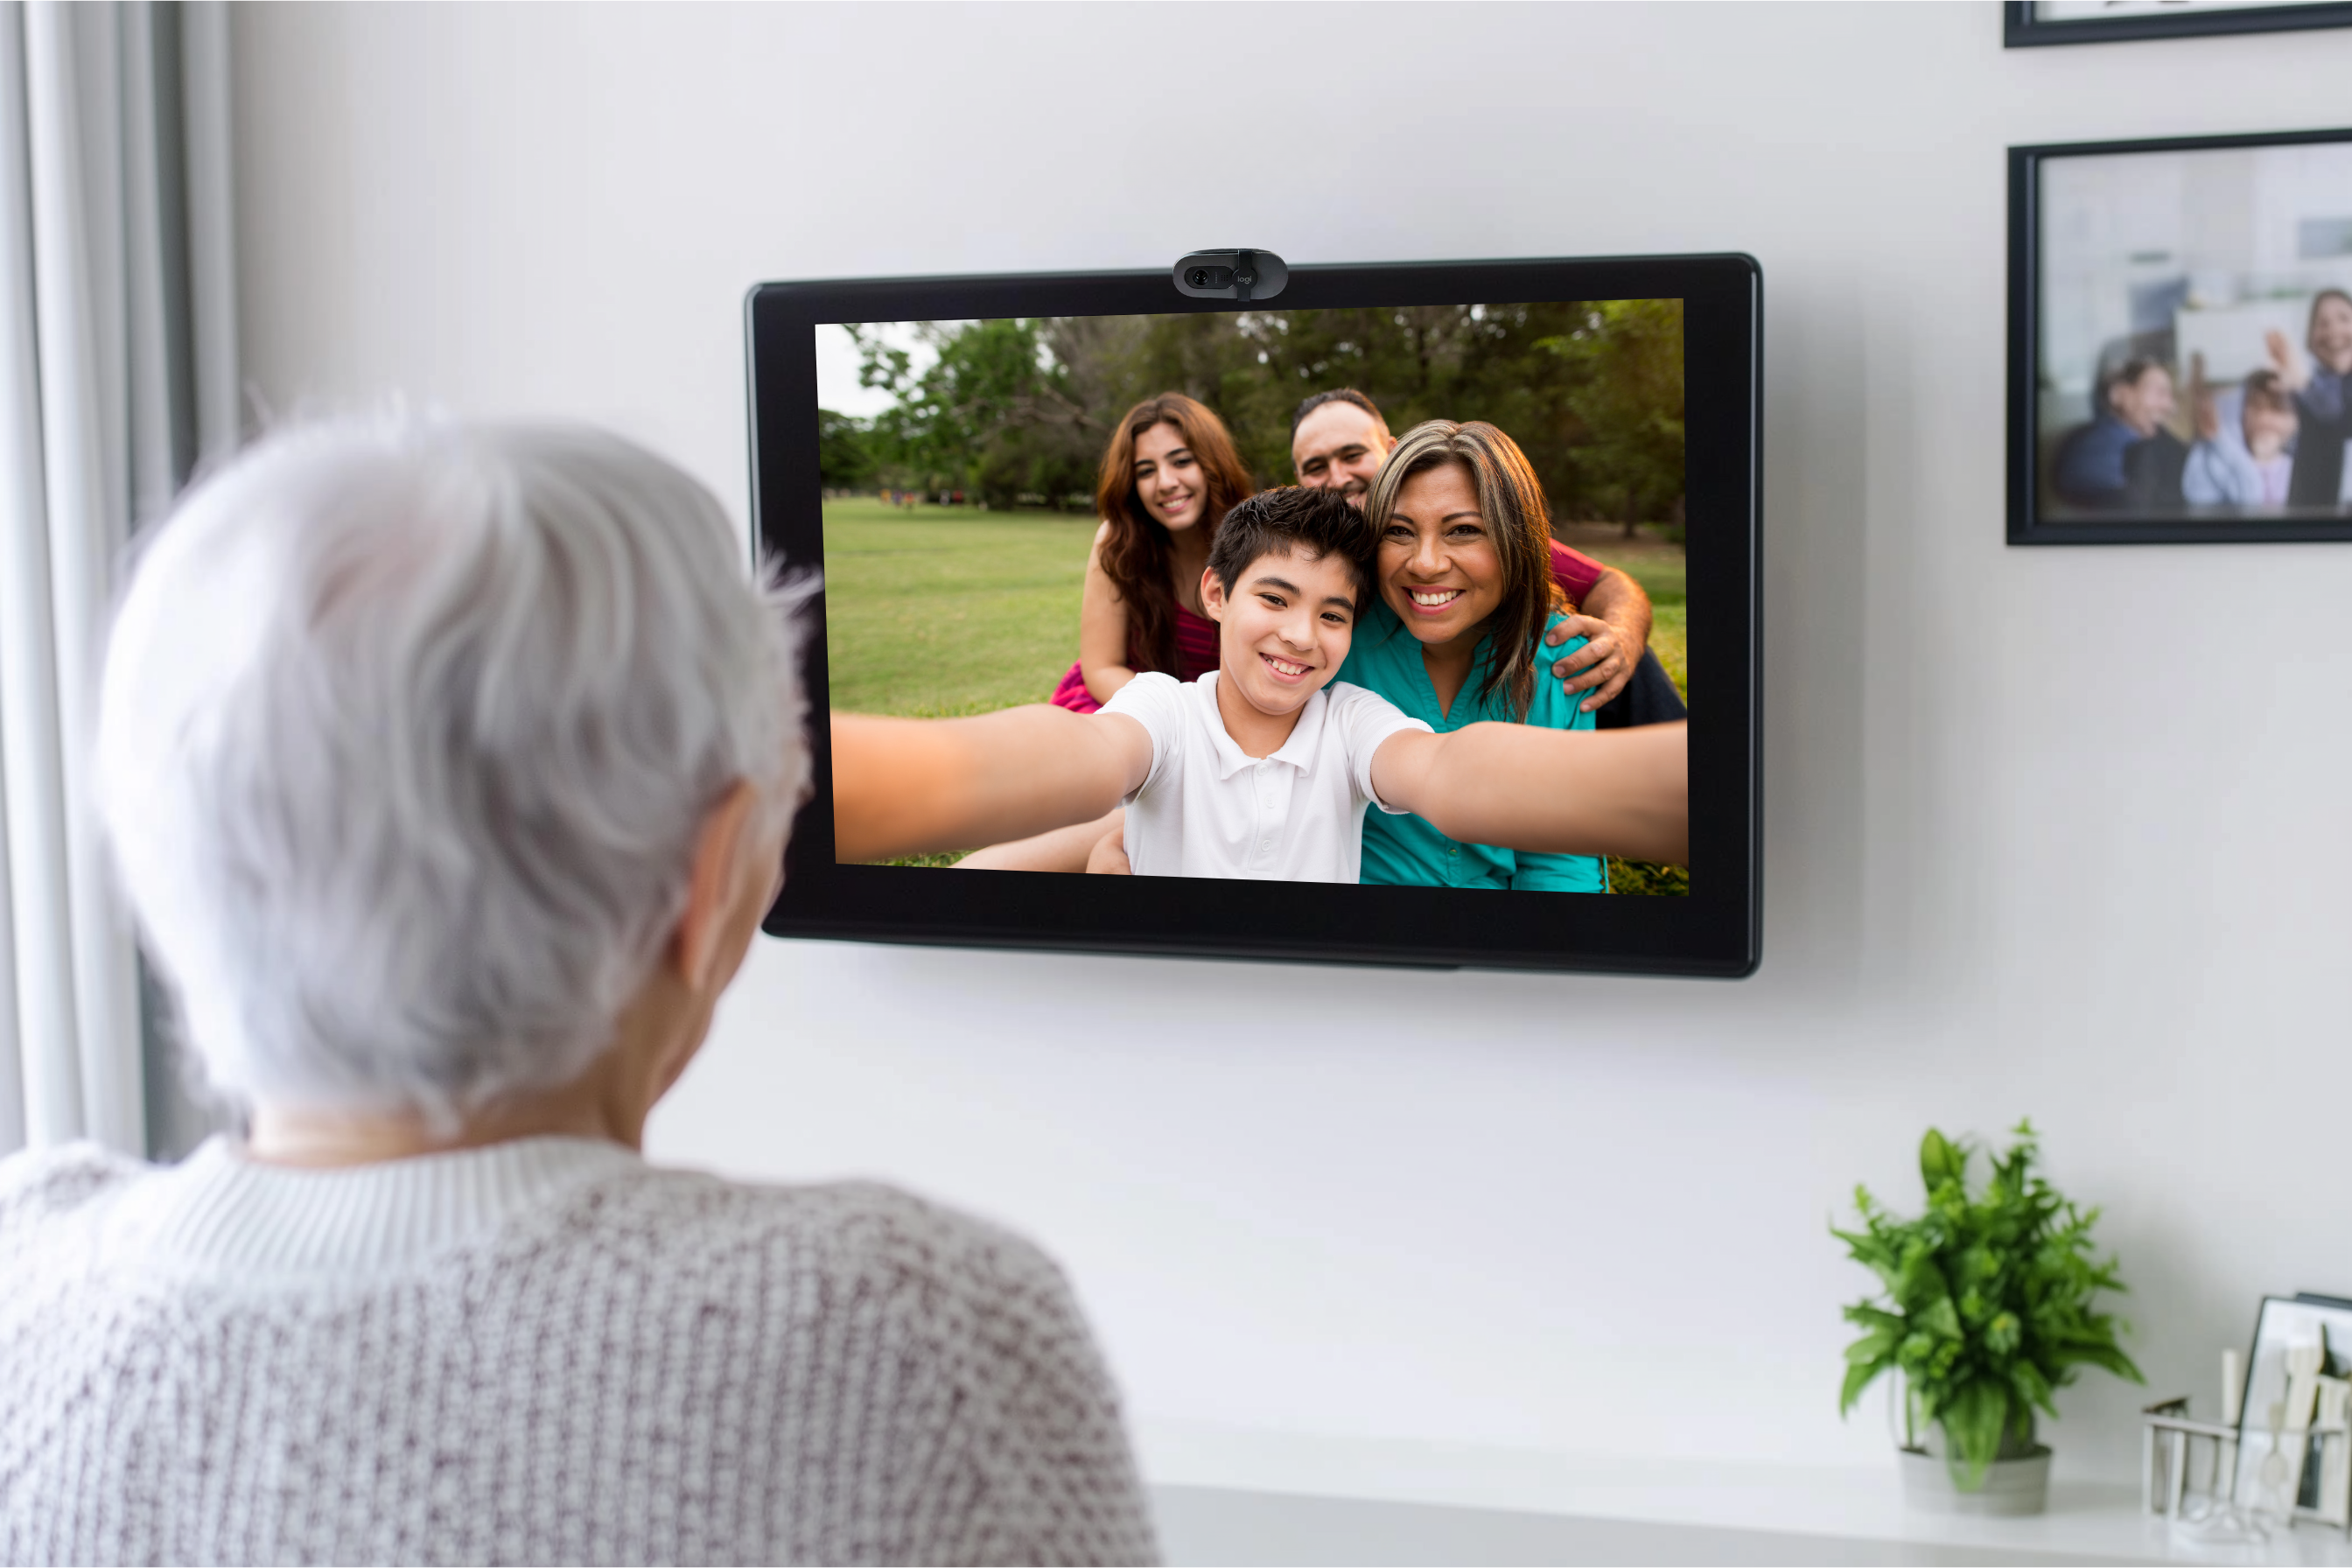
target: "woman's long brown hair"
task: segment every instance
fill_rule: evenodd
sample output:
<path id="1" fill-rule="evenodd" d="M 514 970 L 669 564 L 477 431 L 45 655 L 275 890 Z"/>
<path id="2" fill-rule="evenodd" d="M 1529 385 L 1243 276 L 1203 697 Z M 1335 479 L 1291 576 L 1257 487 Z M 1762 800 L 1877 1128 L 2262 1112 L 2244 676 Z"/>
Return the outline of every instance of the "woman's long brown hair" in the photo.
<path id="1" fill-rule="evenodd" d="M 1102 552 L 1102 565 L 1128 608 L 1131 668 L 1177 674 L 1176 598 L 1171 581 L 1171 539 L 1168 530 L 1140 505 L 1133 472 L 1137 438 L 1161 423 L 1178 428 L 1202 472 L 1205 495 L 1200 526 L 1211 544 L 1227 511 L 1253 492 L 1252 479 L 1222 420 L 1202 404 L 1181 393 L 1167 392 L 1136 405 L 1122 419 L 1103 456 L 1096 494 L 1097 512 L 1111 529 Z"/>
<path id="2" fill-rule="evenodd" d="M 1502 568 L 1501 601 L 1484 625 L 1490 650 L 1476 700 L 1482 704 L 1500 691 L 1516 721 L 1524 722 L 1534 695 L 1538 641 L 1553 610 L 1566 602 L 1551 574 L 1549 515 L 1541 487 L 1523 452 L 1507 434 L 1488 423 L 1429 420 L 1405 432 L 1383 463 L 1366 498 L 1366 514 L 1376 546 L 1392 514 L 1402 485 L 1413 475 L 1449 462 L 1464 465 L 1472 477 L 1482 518 L 1490 531 Z"/>
<path id="3" fill-rule="evenodd" d="M 2307 320 L 2305 347 L 2318 363 L 2318 352 L 2315 342 L 2316 325 L 2321 308 L 2330 299 L 2337 300 L 2352 309 L 2352 294 L 2342 289 L 2330 287 L 2320 289 L 2314 295 Z"/>

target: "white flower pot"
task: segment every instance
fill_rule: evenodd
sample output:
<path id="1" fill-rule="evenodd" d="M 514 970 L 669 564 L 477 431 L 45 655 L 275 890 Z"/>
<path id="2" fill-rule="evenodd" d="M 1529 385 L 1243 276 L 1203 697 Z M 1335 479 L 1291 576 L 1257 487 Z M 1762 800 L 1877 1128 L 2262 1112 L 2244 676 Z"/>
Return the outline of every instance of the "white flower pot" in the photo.
<path id="1" fill-rule="evenodd" d="M 2046 1510 L 2051 1449 L 2039 1446 L 2030 1457 L 1997 1461 L 1988 1466 L 1981 1488 L 1970 1493 L 1959 1490 L 1943 1457 L 1915 1448 L 1897 1449 L 1906 1503 L 1924 1511 L 1978 1516 L 2018 1516 L 2042 1513 Z"/>

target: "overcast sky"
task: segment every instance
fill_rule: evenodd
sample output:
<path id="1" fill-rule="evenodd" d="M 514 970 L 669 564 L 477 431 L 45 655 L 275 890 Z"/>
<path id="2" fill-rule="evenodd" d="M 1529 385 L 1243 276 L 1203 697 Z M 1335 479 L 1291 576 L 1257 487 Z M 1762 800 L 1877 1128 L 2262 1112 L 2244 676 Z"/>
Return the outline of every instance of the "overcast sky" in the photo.
<path id="1" fill-rule="evenodd" d="M 820 324 L 814 328 L 819 407 L 859 417 L 868 417 L 890 406 L 892 398 L 880 390 L 859 385 L 860 355 L 846 329 L 837 324 Z M 911 353 L 912 368 L 919 374 L 936 359 L 936 353 L 917 340 L 914 322 L 873 323 L 864 330 Z"/>

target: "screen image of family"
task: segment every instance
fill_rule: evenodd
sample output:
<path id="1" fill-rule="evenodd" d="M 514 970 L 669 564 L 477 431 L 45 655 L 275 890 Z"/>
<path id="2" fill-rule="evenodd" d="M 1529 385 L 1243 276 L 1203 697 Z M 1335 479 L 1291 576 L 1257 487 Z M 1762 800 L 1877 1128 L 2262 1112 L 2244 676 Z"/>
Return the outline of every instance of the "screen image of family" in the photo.
<path id="1" fill-rule="evenodd" d="M 2042 164 L 2037 437 L 2042 510 L 2051 518 L 2152 517 L 2333 518 L 2352 508 L 2352 470 L 2345 461 L 2352 429 L 2352 142 L 2048 158 Z"/>
<path id="2" fill-rule="evenodd" d="M 876 860 L 896 866 L 1098 874 L 1172 875 L 1620 895 L 1688 893 L 1683 309 L 1675 299 L 824 325 L 816 328 L 826 638 L 838 858 L 861 863 L 860 812 L 929 813 L 936 852 Z"/>

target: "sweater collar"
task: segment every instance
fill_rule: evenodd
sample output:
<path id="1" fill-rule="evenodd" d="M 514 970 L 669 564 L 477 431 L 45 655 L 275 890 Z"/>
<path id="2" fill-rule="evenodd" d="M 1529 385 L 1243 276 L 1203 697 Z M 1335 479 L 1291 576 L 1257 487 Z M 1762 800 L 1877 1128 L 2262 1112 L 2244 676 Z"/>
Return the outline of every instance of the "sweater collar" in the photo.
<path id="1" fill-rule="evenodd" d="M 325 1171 L 254 1162 L 234 1140 L 215 1136 L 186 1159 L 128 1193 L 109 1236 L 112 1247 L 243 1272 L 340 1275 L 400 1268 L 483 1237 L 591 1182 L 646 1168 L 640 1155 L 617 1144 L 581 1138 L 534 1137 L 473 1149 Z"/>

